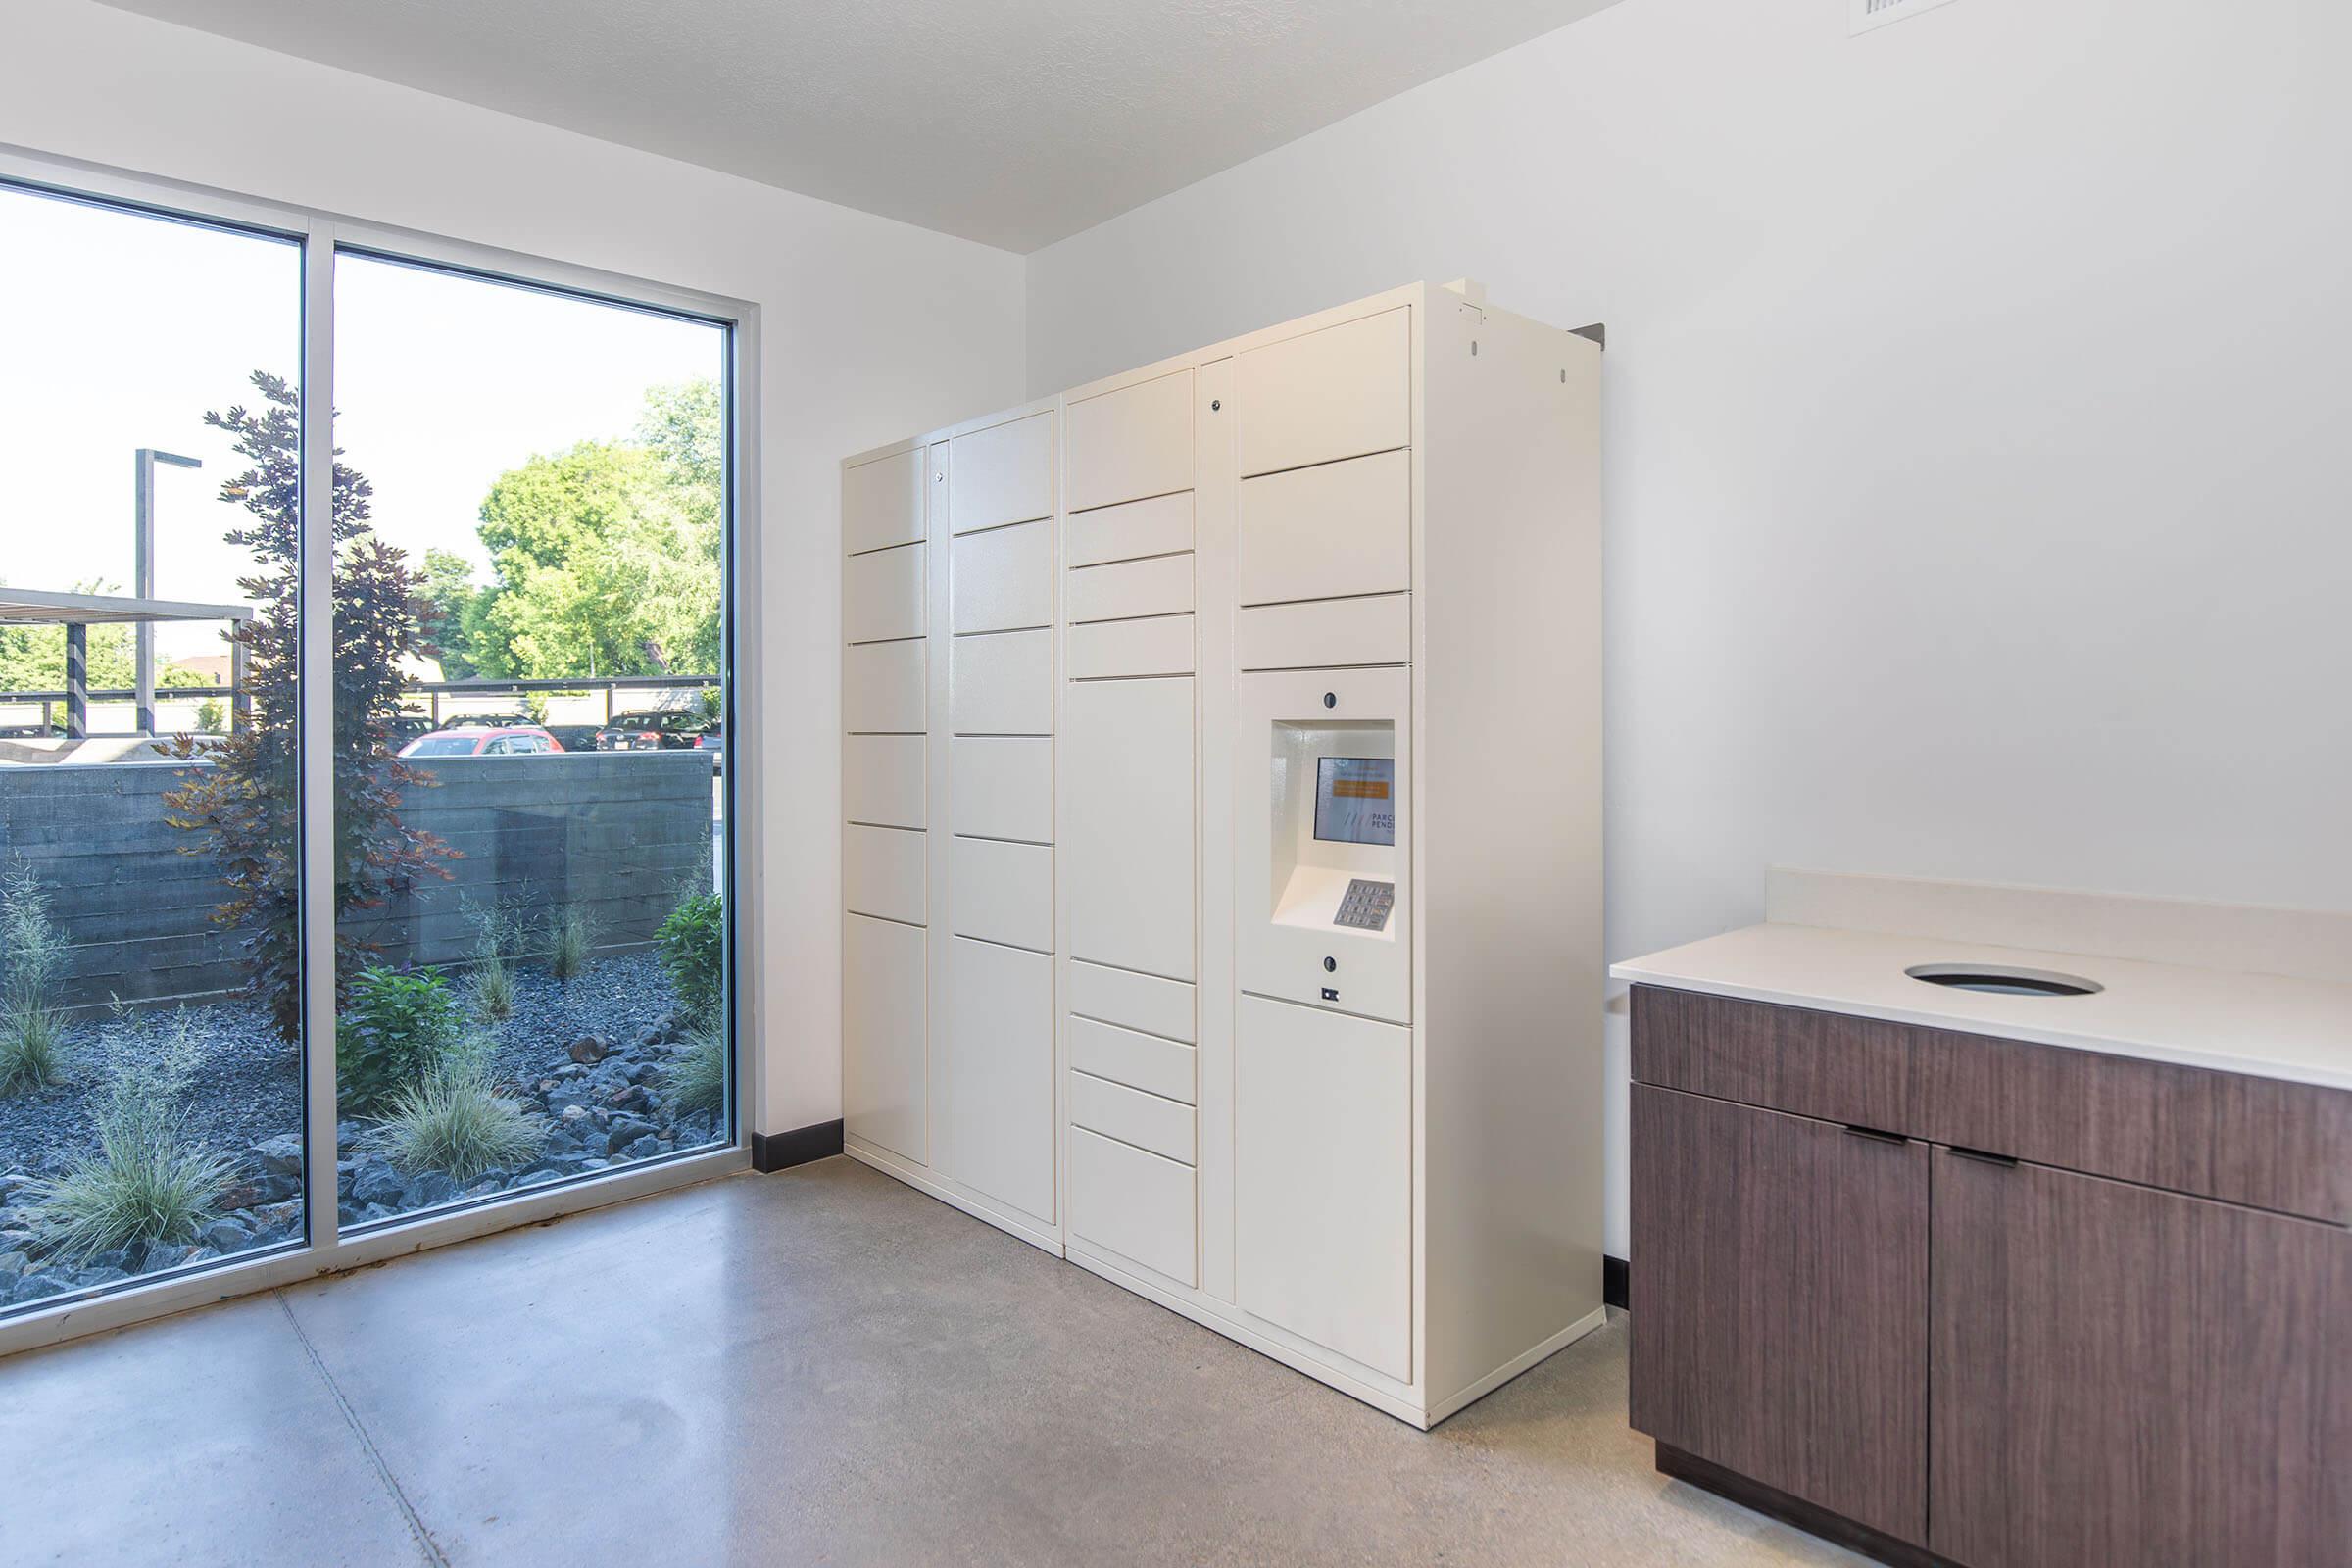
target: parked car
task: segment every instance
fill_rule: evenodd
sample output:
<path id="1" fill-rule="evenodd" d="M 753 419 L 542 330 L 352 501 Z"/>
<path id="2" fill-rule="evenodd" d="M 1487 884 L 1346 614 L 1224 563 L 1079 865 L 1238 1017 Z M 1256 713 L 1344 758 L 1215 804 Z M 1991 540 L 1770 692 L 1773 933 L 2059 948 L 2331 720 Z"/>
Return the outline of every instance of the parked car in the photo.
<path id="1" fill-rule="evenodd" d="M 470 728 L 520 726 L 531 726 L 536 722 L 527 712 L 510 711 L 502 713 L 481 713 L 458 715 L 442 719 L 434 727 L 440 730 Z"/>
<path id="2" fill-rule="evenodd" d="M 597 750 L 598 724 L 548 724 L 543 727 L 559 741 L 565 752 L 588 752 Z"/>
<path id="3" fill-rule="evenodd" d="M 714 772 L 724 769 L 724 752 L 723 721 L 714 718 L 697 738 L 695 744 L 698 750 L 708 751 L 711 755 Z"/>
<path id="4" fill-rule="evenodd" d="M 710 721 L 700 713 L 681 710 L 640 710 L 616 714 L 597 732 L 595 744 L 598 751 L 623 751 L 694 748 Z"/>
<path id="5" fill-rule="evenodd" d="M 437 727 L 429 717 L 414 713 L 402 712 L 393 716 L 388 722 L 391 739 L 397 747 L 425 734 L 430 733 Z"/>
<path id="6" fill-rule="evenodd" d="M 565 750 L 558 739 L 542 727 L 531 724 L 481 724 L 441 729 L 412 741 L 398 753 L 404 759 L 480 756 L 558 755 Z"/>

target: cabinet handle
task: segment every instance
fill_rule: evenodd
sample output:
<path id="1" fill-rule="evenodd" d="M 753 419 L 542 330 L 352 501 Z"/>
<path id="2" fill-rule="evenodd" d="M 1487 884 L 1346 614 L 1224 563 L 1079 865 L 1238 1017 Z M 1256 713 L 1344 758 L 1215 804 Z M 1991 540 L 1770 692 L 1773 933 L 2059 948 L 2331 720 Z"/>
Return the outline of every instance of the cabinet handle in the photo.
<path id="1" fill-rule="evenodd" d="M 1903 1135 L 1884 1130 L 1855 1124 L 1844 1124 L 1844 1131 L 1852 1135 L 1873 1141 L 1904 1146 L 1911 1141 Z"/>
<path id="2" fill-rule="evenodd" d="M 1955 1156 L 2004 1169 L 2016 1167 L 2019 1162 L 2016 1157 L 1980 1150 L 1957 1147 L 1952 1147 L 1950 1152 Z"/>

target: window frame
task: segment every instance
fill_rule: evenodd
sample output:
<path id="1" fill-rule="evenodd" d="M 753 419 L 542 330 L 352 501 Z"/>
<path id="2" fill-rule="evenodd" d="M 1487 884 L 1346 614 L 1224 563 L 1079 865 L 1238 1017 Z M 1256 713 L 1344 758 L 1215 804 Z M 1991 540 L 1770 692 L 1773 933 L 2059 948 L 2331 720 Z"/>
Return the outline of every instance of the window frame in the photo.
<path id="1" fill-rule="evenodd" d="M 722 871 L 730 937 L 726 1009 L 734 1056 L 721 1145 L 343 1233 L 337 1219 L 333 900 L 311 895 L 332 885 L 332 748 L 301 746 L 306 1241 L 172 1272 L 0 1320 L 0 1356 L 749 1169 L 752 1121 L 763 1077 L 760 894 L 763 831 L 758 616 L 740 603 L 762 581 L 759 561 L 760 308 L 750 302 L 566 262 L 0 145 L 0 186 L 235 230 L 301 244 L 303 513 L 306 520 L 331 513 L 331 421 L 309 418 L 309 411 L 334 407 L 334 268 L 339 255 L 357 255 L 714 324 L 726 332 L 727 492 L 723 571 L 721 722 L 739 736 L 720 783 L 729 845 Z M 305 526 L 301 560 L 301 729 L 308 735 L 330 733 L 332 579 L 330 530 Z"/>

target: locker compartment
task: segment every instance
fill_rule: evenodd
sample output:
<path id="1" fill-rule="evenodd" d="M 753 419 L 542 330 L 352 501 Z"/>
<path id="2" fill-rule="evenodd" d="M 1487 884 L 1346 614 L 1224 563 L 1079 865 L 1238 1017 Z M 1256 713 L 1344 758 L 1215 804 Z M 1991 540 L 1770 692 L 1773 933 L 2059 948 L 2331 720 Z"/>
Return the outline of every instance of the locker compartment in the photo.
<path id="1" fill-rule="evenodd" d="M 1193 375 L 1189 368 L 1067 405 L 1067 506 L 1073 512 L 1189 489 L 1193 486 Z"/>
<path id="2" fill-rule="evenodd" d="M 1409 1029 L 1243 995 L 1237 1005 L 1235 1120 L 1237 1280 L 1241 1306 L 1266 1320 L 1400 1382 L 1411 1382 L 1411 1065 Z"/>
<path id="3" fill-rule="evenodd" d="M 1195 1111 L 1190 1105 L 1080 1072 L 1070 1074 L 1070 1120 L 1073 1124 L 1189 1165 L 1195 1163 Z"/>
<path id="4" fill-rule="evenodd" d="M 1068 969 L 1068 1011 L 1087 1018 L 1186 1043 L 1197 1041 L 1194 986 L 1127 970 L 1075 961 Z"/>
<path id="5" fill-rule="evenodd" d="M 1066 1022 L 1064 1038 L 1068 1061 L 1073 1070 L 1189 1105 L 1197 1104 L 1195 1047 L 1072 1015 Z"/>
<path id="6" fill-rule="evenodd" d="M 1095 622 L 1069 627 L 1065 637 L 1069 678 L 1075 680 L 1162 675 L 1189 675 L 1195 671 L 1194 616 L 1189 613 L 1135 619 Z"/>
<path id="7" fill-rule="evenodd" d="M 980 737 L 955 739 L 951 744 L 950 813 L 952 830 L 956 834 L 1046 844 L 1054 840 L 1053 742 L 1050 738 Z"/>
<path id="8" fill-rule="evenodd" d="M 1072 569 L 1065 579 L 1065 618 L 1074 623 L 1188 612 L 1195 609 L 1194 560 L 1190 552 Z"/>
<path id="9" fill-rule="evenodd" d="M 1401 594 L 1254 607 L 1239 611 L 1236 635 L 1239 666 L 1246 671 L 1409 662 L 1410 659 L 1410 595 Z"/>
<path id="10" fill-rule="evenodd" d="M 926 537 L 922 474 L 922 450 L 918 448 L 844 469 L 842 480 L 844 552 L 854 554 L 920 541 Z"/>
<path id="11" fill-rule="evenodd" d="M 948 1095 L 954 1117 L 954 1168 L 947 1173 L 959 1182 L 1050 1223 L 1054 1219 L 1056 1129 L 1052 956 L 956 937 L 951 940 L 952 1017 L 945 1021 Z"/>
<path id="12" fill-rule="evenodd" d="M 1053 619 L 1053 523 L 1047 519 L 956 538 L 951 548 L 951 624 L 956 634 L 1049 626 Z"/>
<path id="13" fill-rule="evenodd" d="M 954 638 L 951 672 L 951 720 L 957 734 L 1047 735 L 1053 730 L 1052 632 L 1043 629 Z"/>
<path id="14" fill-rule="evenodd" d="M 1194 549 L 1194 497 L 1187 491 L 1071 514 L 1064 520 L 1064 564 L 1074 567 L 1168 554 Z"/>
<path id="15" fill-rule="evenodd" d="M 844 739 L 843 806 L 845 821 L 880 826 L 920 829 L 926 824 L 926 738 L 922 736 L 852 736 Z"/>
<path id="16" fill-rule="evenodd" d="M 949 482 L 951 530 L 956 534 L 1050 516 L 1054 510 L 1054 414 L 1048 411 L 952 439 Z"/>
<path id="17" fill-rule="evenodd" d="M 951 845 L 951 918 L 956 934 L 1042 952 L 1053 950 L 1053 851 L 1046 847 L 983 839 L 956 838 Z"/>
<path id="18" fill-rule="evenodd" d="M 1194 1168 L 1076 1128 L 1069 1137 L 1069 1225 L 1073 1238 L 1142 1265 L 1189 1287 L 1198 1285 Z"/>
<path id="19" fill-rule="evenodd" d="M 1063 893 L 1068 905 L 1068 952 L 1074 957 L 1188 982 L 1195 980 L 1195 772 L 1193 681 L 1188 677 L 1071 683 L 1065 696 L 1063 852 Z"/>
<path id="20" fill-rule="evenodd" d="M 851 733 L 921 734 L 927 725 L 927 639 L 919 638 L 901 641 L 850 645 L 844 652 L 844 729 Z"/>
<path id="21" fill-rule="evenodd" d="M 1248 351 L 1238 356 L 1241 473 L 1247 476 L 1403 447 L 1410 443 L 1410 316 L 1408 307 L 1398 308 Z"/>
<path id="22" fill-rule="evenodd" d="M 845 827 L 843 841 L 843 874 L 845 906 L 851 912 L 920 925 L 927 923 L 927 835 L 921 831 L 852 824 Z"/>
<path id="23" fill-rule="evenodd" d="M 844 926 L 844 1119 L 846 1133 L 921 1164 L 927 1163 L 926 932 L 919 928 L 850 913 Z"/>
<path id="24" fill-rule="evenodd" d="M 843 568 L 843 635 L 845 642 L 858 643 L 923 636 L 926 545 L 913 544 L 848 558 Z"/>
<path id="25" fill-rule="evenodd" d="M 1410 520 L 1410 453 L 1397 451 L 1250 479 L 1240 484 L 1238 510 L 1240 603 L 1251 605 L 1404 591 L 1411 586 Z"/>

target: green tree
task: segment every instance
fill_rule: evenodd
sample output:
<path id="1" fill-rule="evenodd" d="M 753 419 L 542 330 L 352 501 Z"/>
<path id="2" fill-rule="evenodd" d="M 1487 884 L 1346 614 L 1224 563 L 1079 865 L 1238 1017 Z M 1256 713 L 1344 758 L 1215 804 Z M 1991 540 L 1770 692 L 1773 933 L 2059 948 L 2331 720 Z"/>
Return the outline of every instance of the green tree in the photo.
<path id="1" fill-rule="evenodd" d="M 60 691 L 66 686 L 66 633 L 63 625 L 0 625 L 0 691 Z M 129 689 L 135 678 L 131 627 L 119 623 L 90 625 L 86 643 L 86 676 L 89 689 Z M 106 594 L 120 592 L 117 584 L 95 579 L 74 583 L 68 591 L 79 594 Z"/>
<path id="2" fill-rule="evenodd" d="M 420 626 L 422 646 L 440 663 L 445 679 L 466 679 L 483 673 L 473 658 L 486 594 L 474 584 L 472 564 L 454 552 L 430 548 L 425 551 L 420 596 L 426 607 Z"/>

